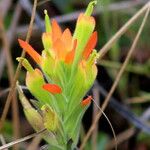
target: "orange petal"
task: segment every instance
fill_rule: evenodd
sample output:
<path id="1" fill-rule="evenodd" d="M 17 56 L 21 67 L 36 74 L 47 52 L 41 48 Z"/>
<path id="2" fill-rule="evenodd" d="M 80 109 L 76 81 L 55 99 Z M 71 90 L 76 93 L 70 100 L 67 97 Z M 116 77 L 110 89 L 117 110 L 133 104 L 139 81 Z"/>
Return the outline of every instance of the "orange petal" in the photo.
<path id="1" fill-rule="evenodd" d="M 89 56 L 94 48 L 97 42 L 97 32 L 95 32 L 97 31 L 93 32 L 86 45 L 83 52 L 83 58 L 87 60 Z"/>
<path id="2" fill-rule="evenodd" d="M 73 47 L 73 49 L 69 52 L 67 54 L 65 60 L 66 63 L 68 64 L 72 63 L 75 55 L 75 51 L 77 44 L 77 40 L 74 40 Z"/>
<path id="3" fill-rule="evenodd" d="M 54 84 L 50 84 L 48 83 L 43 85 L 43 89 L 44 89 L 49 92 L 53 94 L 58 94 L 62 93 L 62 90 L 58 85 Z"/>
<path id="4" fill-rule="evenodd" d="M 70 30 L 68 28 L 66 29 L 65 30 L 63 33 L 61 38 L 64 43 L 65 43 L 65 48 L 66 46 L 67 50 L 70 50 L 72 47 L 72 36 Z"/>
<path id="5" fill-rule="evenodd" d="M 37 64 L 40 64 L 41 62 L 41 57 L 30 45 L 26 42 L 20 39 L 18 39 L 18 41 L 20 45 L 23 49 L 24 50 L 32 57 Z"/>
<path id="6" fill-rule="evenodd" d="M 53 42 L 59 38 L 61 38 L 62 34 L 62 32 L 60 27 L 56 21 L 57 20 L 52 20 L 52 38 Z"/>
<path id="7" fill-rule="evenodd" d="M 66 48 L 64 44 L 61 39 L 58 39 L 54 42 L 53 47 L 54 51 L 56 54 L 58 58 L 59 59 L 64 60 L 64 59 L 66 55 Z"/>
<path id="8" fill-rule="evenodd" d="M 81 102 L 82 107 L 83 106 L 88 106 L 86 105 L 90 104 L 91 100 L 92 100 L 92 96 L 89 96 Z"/>

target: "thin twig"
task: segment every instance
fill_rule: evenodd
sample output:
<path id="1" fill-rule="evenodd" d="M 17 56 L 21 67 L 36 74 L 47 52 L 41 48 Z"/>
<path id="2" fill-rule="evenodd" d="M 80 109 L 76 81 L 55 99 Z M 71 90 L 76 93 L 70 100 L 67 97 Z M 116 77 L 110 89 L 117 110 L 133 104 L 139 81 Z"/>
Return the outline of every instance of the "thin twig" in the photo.
<path id="1" fill-rule="evenodd" d="M 136 116 L 131 110 L 131 109 L 124 105 L 119 102 L 118 101 L 118 100 L 113 97 L 110 98 L 110 104 L 109 102 L 110 107 L 111 107 L 124 118 L 126 119 L 137 128 L 146 133 L 150 134 L 150 126 L 148 125 L 146 121 L 148 120 L 149 119 L 146 119 L 150 117 L 150 106 L 146 111 L 145 113 L 144 111 L 144 118 L 142 115 L 142 119 Z M 97 86 L 102 96 L 103 95 L 105 97 L 106 97 L 108 93 L 96 80 L 95 85 L 96 86 Z M 146 120 L 144 121 L 143 122 L 143 118 Z"/>
<path id="2" fill-rule="evenodd" d="M 36 133 L 34 133 L 25 137 L 14 141 L 4 145 L 0 147 L 0 150 L 4 150 L 6 148 L 12 147 L 14 145 L 28 140 L 38 135 L 44 133 L 42 132 L 46 131 L 46 129 L 42 129 L 42 130 Z"/>
<path id="3" fill-rule="evenodd" d="M 20 14 L 21 16 L 21 11 L 22 9 L 19 3 L 20 2 L 18 2 L 15 8 L 15 11 L 13 15 L 11 25 L 8 31 L 7 32 L 7 40 L 9 43 L 11 49 L 11 46 L 14 39 L 14 36 L 16 32 L 17 26 L 19 20 Z M 3 69 L 4 71 L 5 61 L 6 63 L 6 58 L 4 50 L 4 48 L 3 46 L 0 52 L 0 78 L 1 80 Z"/>
<path id="4" fill-rule="evenodd" d="M 14 90 L 16 85 L 16 82 L 20 73 L 21 67 L 22 67 L 21 63 L 23 62 L 20 61 L 16 70 L 15 77 L 14 75 L 13 83 L 11 87 L 11 89 L 9 93 L 4 107 L 1 118 L 0 126 L 0 130 L 2 129 L 4 121 L 5 121 L 7 115 L 11 100 L 12 95 L 14 94 Z M 37 0 L 34 0 L 34 3 L 32 13 L 31 20 L 29 26 L 28 32 L 27 34 L 26 41 L 29 42 L 31 36 L 33 24 L 35 16 L 37 3 Z M 25 55 L 25 51 L 23 51 L 21 55 L 21 57 L 24 57 Z"/>
<path id="5" fill-rule="evenodd" d="M 136 65 L 132 64 L 130 64 L 126 67 L 125 71 L 130 72 L 137 74 L 149 76 L 150 74 L 150 72 L 148 64 L 146 65 L 148 66 L 144 66 L 147 64 L 142 65 L 140 64 L 134 64 Z M 101 59 L 103 60 L 98 60 L 97 63 L 97 65 L 99 65 L 113 69 L 117 69 L 116 70 L 120 69 L 122 64 L 118 62 L 106 60 Z"/>
<path id="6" fill-rule="evenodd" d="M 115 132 L 113 127 L 109 119 L 104 112 L 98 105 L 94 99 L 92 99 L 94 103 L 101 113 L 103 114 L 110 126 L 114 137 L 115 146 L 115 150 L 117 150 L 117 140 Z"/>
<path id="7" fill-rule="evenodd" d="M 135 134 L 140 133 L 140 130 L 135 128 L 131 128 L 127 129 L 127 130 L 123 132 L 118 135 L 117 136 L 117 140 L 118 138 L 117 142 L 118 146 L 120 144 L 131 137 Z M 144 112 L 140 118 L 141 120 L 145 122 L 146 121 L 150 118 L 150 108 L 149 108 L 145 111 Z M 115 144 L 115 141 L 113 140 L 109 142 L 107 146 L 107 149 L 111 149 L 114 148 Z"/>
<path id="8" fill-rule="evenodd" d="M 104 104 L 102 106 L 102 110 L 104 111 L 114 91 L 117 86 L 122 75 L 123 74 L 126 67 L 128 63 L 133 52 L 134 51 L 140 36 L 143 30 L 145 24 L 147 20 L 148 14 L 149 16 L 150 2 L 146 5 L 148 5 L 147 7 L 145 5 L 144 9 L 145 7 L 148 8 L 145 10 L 147 10 L 145 14 L 144 18 L 137 34 L 134 40 L 130 50 L 129 51 L 125 60 L 118 74 L 117 75 L 116 79 L 113 84 L 110 90 L 110 91 L 105 99 Z M 102 114 L 101 111 L 100 111 L 96 117 L 95 121 L 90 128 L 84 139 L 82 144 L 81 145 L 80 150 L 82 150 L 88 139 L 93 131 L 95 127 L 95 125 L 98 121 Z"/>

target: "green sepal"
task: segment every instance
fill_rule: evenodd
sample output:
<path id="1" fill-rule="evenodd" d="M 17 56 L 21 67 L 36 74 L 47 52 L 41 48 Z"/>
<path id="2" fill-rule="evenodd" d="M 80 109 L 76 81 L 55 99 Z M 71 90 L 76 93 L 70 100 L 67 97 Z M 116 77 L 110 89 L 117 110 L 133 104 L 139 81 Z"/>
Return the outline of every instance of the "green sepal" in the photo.
<path id="1" fill-rule="evenodd" d="M 30 99 L 31 104 L 37 109 L 40 114 L 41 114 L 41 107 L 44 106 L 40 103 L 41 102 L 34 99 Z"/>
<path id="2" fill-rule="evenodd" d="M 73 109 L 72 110 L 68 115 L 64 122 L 64 125 L 66 132 L 67 133 L 69 138 L 73 140 L 73 142 L 77 144 L 78 140 L 80 126 L 82 119 L 83 116 L 85 112 L 89 105 L 85 106 L 82 106 L 81 103 L 79 104 Z"/>
<path id="3" fill-rule="evenodd" d="M 95 64 L 96 62 L 97 57 L 98 59 L 98 55 L 96 51 L 97 50 L 93 50 L 93 51 L 88 60 L 86 66 L 85 70 L 86 72 L 86 81 L 87 81 L 85 85 L 87 90 L 88 89 L 93 85 L 93 84 L 96 78 L 97 74 L 97 68 Z"/>
<path id="4" fill-rule="evenodd" d="M 63 88 L 65 80 L 64 66 L 64 62 L 60 61 L 55 59 L 55 55 L 51 52 L 53 51 L 48 52 L 50 51 L 43 50 L 42 53 L 42 69 L 48 80 L 48 82 L 54 83 L 59 85 L 59 86 Z"/>
<path id="5" fill-rule="evenodd" d="M 45 24 L 46 32 L 51 32 L 52 28 L 51 30 L 51 26 L 50 19 L 47 13 L 47 10 L 44 10 L 45 18 Z"/>
<path id="6" fill-rule="evenodd" d="M 80 103 L 82 98 L 83 98 L 87 91 L 85 87 L 86 81 L 86 75 L 84 71 L 82 70 L 81 69 L 79 66 L 76 72 L 76 76 L 75 74 L 74 78 L 72 78 L 70 83 L 69 84 L 67 88 L 69 100 L 68 108 L 67 113 L 69 112 Z"/>
<path id="7" fill-rule="evenodd" d="M 59 125 L 57 124 L 59 124 L 58 119 L 57 113 L 48 105 L 43 105 L 41 109 L 42 111 L 43 119 L 45 128 L 50 131 L 55 132 L 58 128 Z"/>
<path id="8" fill-rule="evenodd" d="M 46 51 L 50 50 L 51 46 L 52 48 L 52 38 L 50 33 L 46 33 L 46 32 L 42 34 L 42 42 L 45 50 L 48 50 Z"/>
<path id="9" fill-rule="evenodd" d="M 39 131 L 45 128 L 43 122 L 42 116 L 37 112 L 38 111 L 34 109 L 31 105 L 28 100 L 24 95 L 22 90 L 20 86 L 17 84 L 18 94 L 19 92 L 19 98 L 23 107 L 24 113 L 28 121 L 31 125 L 36 131 Z"/>
<path id="10" fill-rule="evenodd" d="M 97 4 L 97 0 L 95 0 L 89 3 L 85 13 L 85 15 L 90 16 L 92 14 L 94 6 Z"/>
<path id="11" fill-rule="evenodd" d="M 42 105 L 47 104 L 49 104 L 52 108 L 56 110 L 58 109 L 57 106 L 57 105 L 53 97 L 53 95 L 52 95 L 41 87 L 45 84 L 45 83 L 42 73 L 41 74 L 40 70 L 36 69 L 32 72 L 27 72 L 26 80 L 26 84 L 29 90 L 32 94 L 34 96 L 40 101 Z"/>
<path id="12" fill-rule="evenodd" d="M 34 70 L 31 65 L 28 61 L 28 60 L 22 57 L 17 57 L 16 59 L 19 63 L 20 61 L 23 67 L 24 65 L 24 68 L 30 72 L 34 71 Z"/>
<path id="13" fill-rule="evenodd" d="M 43 71 L 49 82 L 51 82 L 54 76 L 54 72 L 53 74 L 55 67 L 55 62 L 54 57 L 56 57 L 52 55 L 54 54 L 52 54 L 48 51 L 47 50 L 43 50 L 42 53 L 42 62 L 41 66 Z"/>

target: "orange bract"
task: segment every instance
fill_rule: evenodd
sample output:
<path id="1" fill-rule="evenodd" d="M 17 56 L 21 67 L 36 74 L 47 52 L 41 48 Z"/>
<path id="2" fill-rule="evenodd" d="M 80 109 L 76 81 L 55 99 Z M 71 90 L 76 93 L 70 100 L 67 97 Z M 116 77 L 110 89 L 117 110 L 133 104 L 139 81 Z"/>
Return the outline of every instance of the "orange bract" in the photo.
<path id="1" fill-rule="evenodd" d="M 37 64 L 40 64 L 41 62 L 41 57 L 30 45 L 26 42 L 20 39 L 18 39 L 20 46 L 32 57 Z"/>
<path id="2" fill-rule="evenodd" d="M 91 36 L 88 41 L 84 49 L 83 54 L 83 58 L 87 60 L 89 56 L 94 48 L 97 42 L 97 32 L 95 31 Z"/>
<path id="3" fill-rule="evenodd" d="M 49 92 L 53 94 L 58 94 L 62 93 L 62 90 L 58 85 L 54 84 L 50 84 L 48 83 L 43 85 L 43 89 L 44 89 Z"/>
<path id="4" fill-rule="evenodd" d="M 59 38 L 61 38 L 62 34 L 61 28 L 59 26 L 56 20 L 52 20 L 52 39 L 54 43 L 56 39 L 57 40 Z"/>
<path id="5" fill-rule="evenodd" d="M 91 100 L 92 100 L 92 96 L 89 96 L 81 102 L 82 107 L 83 106 L 88 106 L 86 105 L 90 104 Z"/>
<path id="6" fill-rule="evenodd" d="M 65 30 L 63 33 L 61 38 L 64 43 L 67 50 L 67 51 L 71 49 L 72 47 L 71 48 L 72 42 L 72 36 L 70 30 L 68 28 L 66 29 Z"/>

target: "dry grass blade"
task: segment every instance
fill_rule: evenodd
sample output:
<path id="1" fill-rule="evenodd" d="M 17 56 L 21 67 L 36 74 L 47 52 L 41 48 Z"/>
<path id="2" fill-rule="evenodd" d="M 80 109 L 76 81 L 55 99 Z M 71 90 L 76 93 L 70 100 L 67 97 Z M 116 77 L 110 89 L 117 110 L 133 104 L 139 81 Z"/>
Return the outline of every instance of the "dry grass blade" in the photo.
<path id="1" fill-rule="evenodd" d="M 22 68 L 21 64 L 22 62 L 20 61 L 17 68 L 13 81 L 10 92 L 9 93 L 5 104 L 4 109 L 2 113 L 0 125 L 0 131 L 2 128 L 7 115 L 11 100 L 13 93 L 14 95 L 14 91 L 16 84 L 16 82 L 18 78 L 20 72 L 21 66 Z M 28 42 L 30 38 L 32 31 L 33 24 L 36 12 L 37 0 L 34 0 L 34 3 L 32 13 L 31 19 L 27 35 L 26 40 Z M 21 57 L 24 57 L 25 56 L 25 52 L 23 51 L 21 55 Z"/>
<path id="2" fill-rule="evenodd" d="M 115 42 L 125 33 L 128 29 L 141 15 L 149 8 L 150 2 L 149 2 L 143 6 L 143 8 L 138 11 L 125 25 L 111 38 L 102 48 L 99 52 L 100 57 L 98 58 L 100 59 L 104 56 Z"/>
<path id="3" fill-rule="evenodd" d="M 27 150 L 37 150 L 38 148 L 39 143 L 40 143 L 42 139 L 43 138 L 39 135 L 37 136 L 33 139 L 31 143 L 27 148 Z"/>
<path id="4" fill-rule="evenodd" d="M 140 97 L 135 97 L 129 98 L 124 102 L 127 104 L 134 104 L 141 103 L 145 103 L 149 102 L 150 98 L 150 96 L 146 96 L 146 94 L 144 97 L 144 95 Z"/>
<path id="5" fill-rule="evenodd" d="M 44 133 L 42 132 L 46 131 L 46 129 L 42 129 L 42 130 L 36 133 L 34 133 L 23 138 L 17 140 L 4 145 L 0 147 L 0 150 L 3 150 L 7 148 L 11 147 L 16 144 L 26 141 L 38 135 Z"/>
<path id="6" fill-rule="evenodd" d="M 117 86 L 122 75 L 123 74 L 126 67 L 128 63 L 133 52 L 134 51 L 138 41 L 142 32 L 148 16 L 149 15 L 150 3 L 150 2 L 146 5 L 149 5 L 145 8 L 147 8 L 146 11 L 146 13 L 143 20 L 138 32 L 134 40 L 130 50 L 129 51 L 125 60 L 120 70 L 119 69 L 119 73 L 118 73 L 116 78 L 106 98 L 105 99 L 104 104 L 102 106 L 102 110 L 104 111 L 110 99 L 110 98 L 112 95 Z M 97 114 L 97 115 L 95 119 L 95 121 L 90 128 L 87 134 L 84 139 L 82 144 L 81 145 L 80 150 L 82 150 L 88 139 L 92 133 L 95 127 L 95 125 L 98 121 L 102 114 L 101 111 Z"/>
<path id="7" fill-rule="evenodd" d="M 93 100 L 94 98 L 95 102 L 97 105 L 94 105 L 93 106 L 92 123 L 93 121 L 94 123 L 95 117 L 98 113 L 99 108 L 96 106 L 98 105 L 99 107 L 100 104 L 100 95 L 99 97 L 100 94 L 99 89 L 96 87 L 94 87 L 92 91 L 93 95 Z M 97 123 L 93 132 L 92 137 L 92 150 L 97 150 L 97 142 L 98 128 L 98 123 Z"/>
<path id="8" fill-rule="evenodd" d="M 129 128 L 131 129 L 127 129 L 127 130 L 123 132 L 118 135 L 117 136 L 117 145 L 121 144 L 123 142 L 128 139 L 132 136 L 134 135 L 135 131 L 135 129 L 133 128 Z M 108 143 L 106 147 L 106 149 L 109 149 L 107 150 L 112 149 L 116 146 L 116 141 L 114 139 Z"/>
<path id="9" fill-rule="evenodd" d="M 0 134 L 0 140 L 3 146 L 4 144 L 5 146 L 6 142 L 2 134 Z M 3 150 L 9 150 L 7 148 Z"/>
<path id="10" fill-rule="evenodd" d="M 11 49 L 11 47 L 12 43 L 14 39 L 15 34 L 17 29 L 18 22 L 20 17 L 22 8 L 19 3 L 19 1 L 16 5 L 14 14 L 13 15 L 12 19 L 11 24 L 6 34 L 7 34 L 7 40 L 9 43 Z M 2 78 L 2 74 L 5 66 L 6 58 L 4 48 L 3 46 L 0 52 L 0 79 Z"/>
<path id="11" fill-rule="evenodd" d="M 5 96 L 3 95 L 7 94 L 7 92 L 9 92 L 11 88 L 7 88 L 1 91 L 0 92 L 0 97 Z M 28 90 L 28 88 L 26 86 L 22 85 L 20 85 L 23 90 Z"/>
<path id="12" fill-rule="evenodd" d="M 1 24 L 0 22 L 1 26 L 0 25 L 1 30 L 2 40 L 4 48 L 6 59 L 8 70 L 8 76 L 10 85 L 12 86 L 13 82 L 14 70 L 12 58 L 10 52 L 10 43 L 8 42 L 7 37 L 6 31 L 5 31 L 3 22 L 2 18 L 0 18 Z M 16 92 L 13 94 L 12 101 L 12 109 L 13 123 L 13 127 L 14 139 L 18 139 L 20 135 L 19 128 L 20 128 L 19 123 L 20 125 L 19 120 L 19 112 L 18 103 L 17 99 Z M 13 148 L 16 150 L 19 148 L 16 144 L 16 147 Z"/>
<path id="13" fill-rule="evenodd" d="M 52 0 L 42 0 L 38 2 L 37 6 L 40 6 Z"/>
<path id="14" fill-rule="evenodd" d="M 94 103 L 96 106 L 104 116 L 109 124 L 111 128 L 114 138 L 115 148 L 115 150 L 117 150 L 117 140 L 115 132 L 113 127 L 110 121 L 104 112 L 97 104 L 94 99 L 92 99 Z"/>

